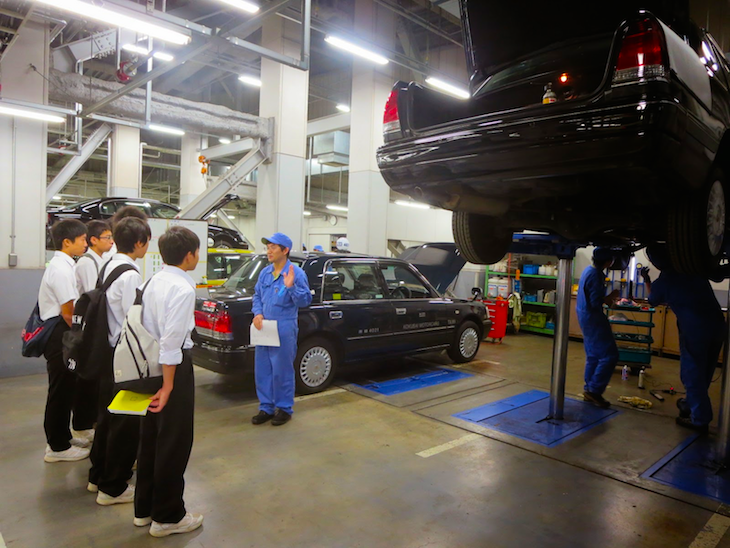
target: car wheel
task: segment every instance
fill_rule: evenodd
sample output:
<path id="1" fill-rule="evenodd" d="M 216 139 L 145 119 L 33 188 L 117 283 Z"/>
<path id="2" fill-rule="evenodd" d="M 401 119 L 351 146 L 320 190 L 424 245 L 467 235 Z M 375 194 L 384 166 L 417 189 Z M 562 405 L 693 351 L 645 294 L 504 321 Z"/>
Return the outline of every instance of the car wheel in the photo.
<path id="1" fill-rule="evenodd" d="M 455 242 L 462 256 L 468 261 L 475 264 L 493 264 L 499 261 L 507 254 L 512 238 L 512 233 L 499 226 L 500 218 L 460 211 L 454 211 L 452 219 L 452 229 Z"/>
<path id="2" fill-rule="evenodd" d="M 328 387 L 334 378 L 337 362 L 337 355 L 332 343 L 325 338 L 315 337 L 306 340 L 299 346 L 294 365 L 297 394 L 309 394 L 322 391 Z"/>
<path id="3" fill-rule="evenodd" d="M 715 266 L 723 248 L 726 226 L 726 217 L 727 211 L 724 173 L 717 168 L 712 174 L 706 186 L 689 199 L 680 201 L 668 212 L 667 239 L 667 246 L 674 267 L 680 272 L 687 274 L 705 275 Z"/>
<path id="4" fill-rule="evenodd" d="M 227 239 L 219 238 L 215 240 L 214 241 L 214 247 L 220 249 L 231 249 L 234 247 L 233 246 Z"/>
<path id="5" fill-rule="evenodd" d="M 457 331 L 455 338 L 451 346 L 447 351 L 450 358 L 456 363 L 464 363 L 473 360 L 479 349 L 481 338 L 481 333 L 476 323 L 469 321 L 465 321 Z"/>

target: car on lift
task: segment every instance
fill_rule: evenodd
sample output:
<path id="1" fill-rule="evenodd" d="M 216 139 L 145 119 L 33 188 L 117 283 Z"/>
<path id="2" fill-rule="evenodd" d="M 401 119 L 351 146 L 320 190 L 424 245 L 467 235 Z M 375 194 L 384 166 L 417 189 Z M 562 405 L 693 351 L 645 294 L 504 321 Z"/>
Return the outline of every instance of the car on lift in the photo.
<path id="1" fill-rule="evenodd" d="M 468 300 L 452 298 L 444 294 L 465 263 L 453 244 L 427 244 L 403 253 L 407 260 L 351 254 L 324 253 L 310 254 L 291 253 L 290 260 L 301 267 L 307 275 L 313 298 L 311 306 L 299 310 L 298 351 L 294 363 L 297 392 L 303 395 L 324 390 L 332 381 L 338 368 L 346 364 L 445 349 L 452 360 L 459 363 L 474 359 L 482 339 L 490 331 L 491 323 L 485 304 L 478 300 Z M 193 359 L 195 364 L 219 373 L 240 373 L 254 370 L 254 348 L 250 344 L 250 327 L 253 320 L 252 297 L 259 274 L 268 263 L 266 254 L 255 255 L 221 286 L 209 289 L 210 295 L 196 299 Z"/>
<path id="2" fill-rule="evenodd" d="M 79 219 L 84 222 L 96 219 L 110 220 L 118 209 L 129 205 L 137 207 L 145 213 L 149 218 L 164 218 L 171 219 L 176 217 L 181 210 L 176 206 L 151 199 L 115 197 L 107 197 L 88 200 L 72 205 L 59 208 L 52 208 L 47 210 L 47 227 L 49 228 L 58 220 L 69 218 Z M 208 227 L 209 247 L 222 248 L 248 249 L 248 244 L 237 231 L 228 228 L 215 225 L 209 223 Z"/>
<path id="3" fill-rule="evenodd" d="M 552 232 L 575 242 L 617 246 L 666 241 L 675 267 L 686 273 L 710 273 L 722 260 L 727 228 L 726 215 L 727 178 L 730 168 L 730 65 L 714 38 L 689 19 L 686 0 L 626 0 L 593 4 L 589 15 L 582 0 L 568 0 L 541 10 L 525 10 L 520 4 L 490 0 L 461 0 L 464 43 L 471 86 L 464 101 L 415 83 L 397 82 L 387 102 L 384 118 L 385 143 L 376 155 L 384 180 L 394 190 L 430 204 L 453 211 L 453 234 L 460 251 L 473 263 L 492 264 L 506 254 L 513 233 L 526 229 Z"/>

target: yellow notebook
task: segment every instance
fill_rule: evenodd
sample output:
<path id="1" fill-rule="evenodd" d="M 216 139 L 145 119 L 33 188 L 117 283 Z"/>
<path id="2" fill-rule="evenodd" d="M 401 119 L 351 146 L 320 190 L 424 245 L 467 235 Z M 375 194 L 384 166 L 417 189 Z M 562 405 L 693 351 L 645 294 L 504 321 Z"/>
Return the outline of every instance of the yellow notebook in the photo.
<path id="1" fill-rule="evenodd" d="M 117 414 L 136 415 L 143 416 L 147 414 L 147 410 L 153 396 L 152 394 L 142 394 L 125 390 L 120 390 L 108 407 L 109 412 L 113 414 Z"/>

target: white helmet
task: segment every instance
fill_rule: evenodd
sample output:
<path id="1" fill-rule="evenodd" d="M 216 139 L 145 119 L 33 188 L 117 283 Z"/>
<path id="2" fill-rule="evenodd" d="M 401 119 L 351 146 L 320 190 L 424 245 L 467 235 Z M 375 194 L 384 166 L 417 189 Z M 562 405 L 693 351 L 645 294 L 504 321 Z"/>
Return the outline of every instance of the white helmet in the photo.
<path id="1" fill-rule="evenodd" d="M 349 240 L 345 237 L 341 237 L 336 241 L 336 246 L 337 250 L 342 251 L 349 251 L 350 245 L 350 244 Z"/>

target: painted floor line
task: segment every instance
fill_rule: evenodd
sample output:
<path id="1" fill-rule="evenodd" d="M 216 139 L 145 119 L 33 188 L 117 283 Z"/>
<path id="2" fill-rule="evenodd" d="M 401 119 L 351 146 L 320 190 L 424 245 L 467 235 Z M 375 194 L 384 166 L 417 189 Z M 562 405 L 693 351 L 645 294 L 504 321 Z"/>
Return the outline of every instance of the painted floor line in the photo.
<path id="1" fill-rule="evenodd" d="M 714 548 L 718 545 L 730 526 L 730 518 L 719 514 L 713 514 L 705 526 L 692 543 L 689 548 Z"/>
<path id="2" fill-rule="evenodd" d="M 327 396 L 344 392 L 347 392 L 347 390 L 340 388 L 336 388 L 322 392 L 308 395 L 300 396 L 295 397 L 295 401 L 301 401 L 319 398 Z"/>
<path id="3" fill-rule="evenodd" d="M 417 455 L 423 458 L 427 458 L 467 443 L 473 440 L 483 438 L 481 435 L 472 433 L 451 441 L 431 448 L 417 453 Z"/>

